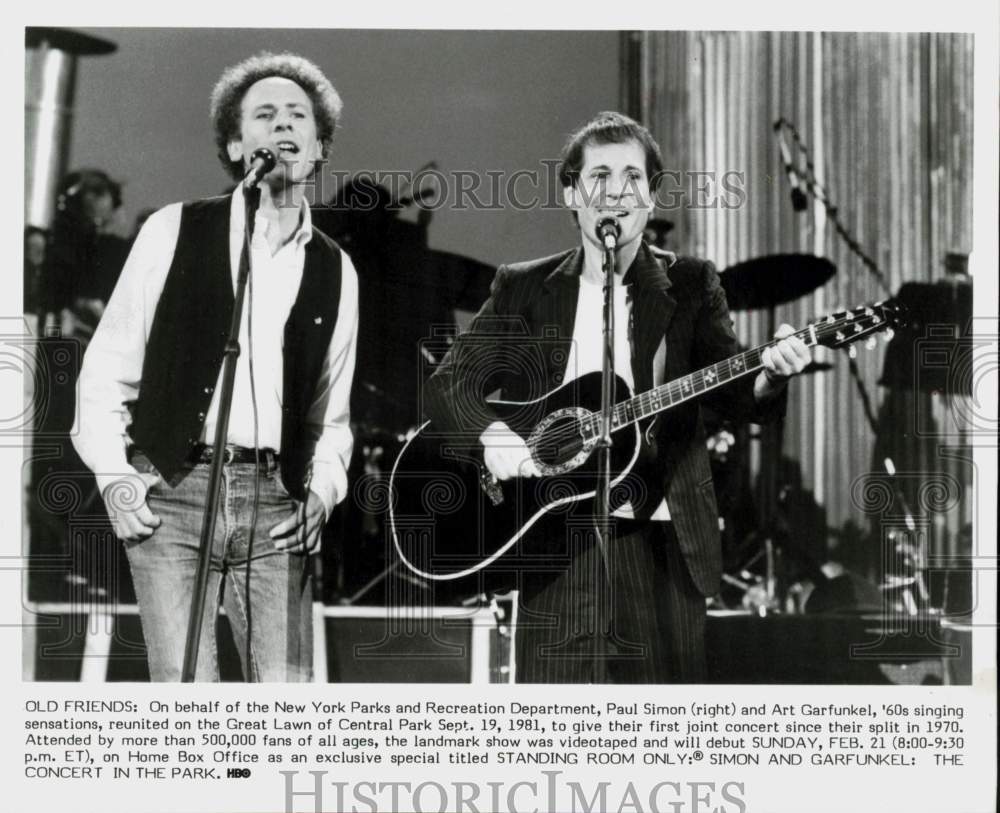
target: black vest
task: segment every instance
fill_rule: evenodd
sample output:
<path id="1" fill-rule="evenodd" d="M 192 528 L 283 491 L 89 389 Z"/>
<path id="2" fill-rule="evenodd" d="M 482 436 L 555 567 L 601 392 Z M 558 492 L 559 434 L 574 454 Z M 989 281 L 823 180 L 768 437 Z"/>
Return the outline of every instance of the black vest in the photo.
<path id="1" fill-rule="evenodd" d="M 185 476 L 194 447 L 198 444 L 222 364 L 226 339 L 234 305 L 229 245 L 230 197 L 220 197 L 184 204 L 176 248 L 156 310 L 145 353 L 139 395 L 133 411 L 131 438 L 172 486 Z M 316 229 L 306 247 L 302 281 L 284 329 L 281 467 L 283 482 L 294 496 L 301 497 L 305 469 L 312 456 L 315 441 L 308 436 L 305 422 L 335 327 L 341 291 L 341 255 L 335 243 Z"/>

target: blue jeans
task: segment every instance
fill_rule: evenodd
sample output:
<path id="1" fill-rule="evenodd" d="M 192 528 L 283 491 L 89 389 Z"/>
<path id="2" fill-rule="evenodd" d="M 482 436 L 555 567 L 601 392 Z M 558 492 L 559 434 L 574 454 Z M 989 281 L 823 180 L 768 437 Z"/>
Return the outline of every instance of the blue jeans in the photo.
<path id="1" fill-rule="evenodd" d="M 245 674 L 252 681 L 308 681 L 312 679 L 312 586 L 310 561 L 306 555 L 276 550 L 267 532 L 298 507 L 282 483 L 277 467 L 261 472 L 257 523 L 251 552 L 248 543 L 254 493 L 255 465 L 230 463 L 224 466 L 195 680 L 202 682 L 219 681 L 215 623 L 220 603 L 225 609 Z M 189 616 L 198 563 L 201 530 L 210 466 L 200 462 L 173 488 L 161 480 L 150 488 L 147 497 L 149 508 L 162 522 L 149 539 L 126 545 L 136 593 L 152 681 L 180 681 Z M 133 456 L 132 465 L 140 472 L 157 472 L 142 453 Z M 247 554 L 251 560 L 249 609 L 246 600 Z M 248 625 L 251 639 L 247 646 Z"/>

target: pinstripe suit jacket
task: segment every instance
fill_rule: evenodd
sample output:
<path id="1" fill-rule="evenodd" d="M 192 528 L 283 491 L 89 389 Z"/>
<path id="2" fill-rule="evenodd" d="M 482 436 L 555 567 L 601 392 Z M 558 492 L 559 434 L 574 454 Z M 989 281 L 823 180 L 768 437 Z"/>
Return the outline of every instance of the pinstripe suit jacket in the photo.
<path id="1" fill-rule="evenodd" d="M 424 410 L 441 431 L 474 439 L 496 418 L 484 400 L 498 389 L 504 399 L 523 401 L 544 395 L 562 382 L 574 326 L 583 256 L 582 247 L 549 257 L 500 267 L 492 284 L 490 297 L 424 387 Z M 624 280 L 633 285 L 632 370 L 637 393 L 653 387 L 653 360 L 662 341 L 666 344 L 664 382 L 738 353 L 737 341 L 717 273 L 710 262 L 653 250 L 643 243 Z M 722 568 L 717 512 L 699 400 L 679 405 L 661 415 L 649 436 L 653 443 L 647 454 L 655 502 L 665 495 L 685 561 L 697 588 L 707 596 L 718 591 Z M 761 422 L 783 414 L 784 395 L 759 408 L 753 396 L 753 375 L 706 395 L 724 415 Z"/>

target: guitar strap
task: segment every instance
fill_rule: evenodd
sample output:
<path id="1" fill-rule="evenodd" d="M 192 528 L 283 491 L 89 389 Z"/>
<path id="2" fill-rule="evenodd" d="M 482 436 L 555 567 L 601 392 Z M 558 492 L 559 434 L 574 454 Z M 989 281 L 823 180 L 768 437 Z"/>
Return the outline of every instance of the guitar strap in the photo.
<path id="1" fill-rule="evenodd" d="M 629 285 L 626 300 L 629 314 L 627 331 L 630 354 L 630 364 L 636 357 L 635 328 L 635 318 L 634 285 Z M 653 355 L 652 363 L 653 367 L 651 372 L 653 385 L 656 386 L 664 382 L 657 380 L 664 376 L 657 376 L 657 363 L 662 361 L 659 349 Z M 652 445 L 651 433 L 660 416 L 654 416 L 647 423 L 643 432 L 647 447 Z M 661 339 L 661 345 L 665 341 Z"/>
<path id="2" fill-rule="evenodd" d="M 628 322 L 627 333 L 630 355 L 630 365 L 636 357 L 635 337 L 634 332 L 635 318 L 634 285 L 629 285 L 627 290 L 626 299 L 626 303 L 629 315 Z"/>

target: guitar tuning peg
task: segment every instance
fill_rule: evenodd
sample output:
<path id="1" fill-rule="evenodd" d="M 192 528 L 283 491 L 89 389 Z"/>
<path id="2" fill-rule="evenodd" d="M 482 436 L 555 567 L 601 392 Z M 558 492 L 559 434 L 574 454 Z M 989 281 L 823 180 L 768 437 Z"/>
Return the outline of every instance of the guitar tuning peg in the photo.
<path id="1" fill-rule="evenodd" d="M 851 345 L 848 350 L 849 357 L 852 359 L 857 359 L 857 349 L 855 345 Z"/>
<path id="2" fill-rule="evenodd" d="M 870 350 L 874 349 L 877 345 L 877 340 L 875 336 L 870 336 L 866 342 L 866 349 Z"/>
<path id="3" fill-rule="evenodd" d="M 883 334 L 883 341 L 887 343 L 894 337 L 894 331 L 890 326 Z"/>

